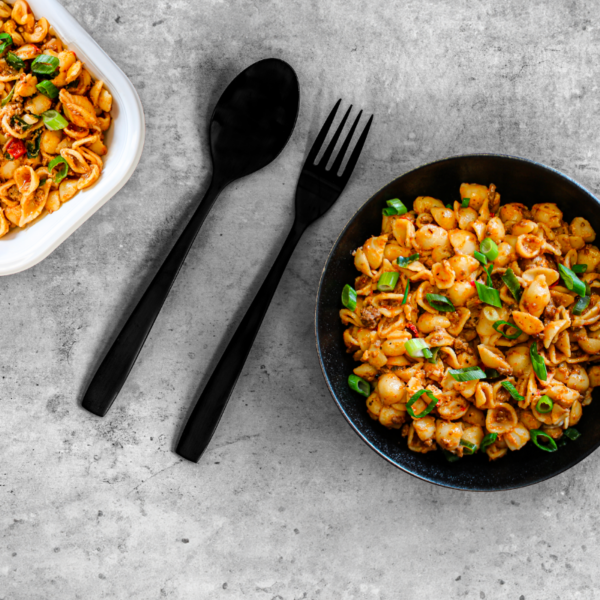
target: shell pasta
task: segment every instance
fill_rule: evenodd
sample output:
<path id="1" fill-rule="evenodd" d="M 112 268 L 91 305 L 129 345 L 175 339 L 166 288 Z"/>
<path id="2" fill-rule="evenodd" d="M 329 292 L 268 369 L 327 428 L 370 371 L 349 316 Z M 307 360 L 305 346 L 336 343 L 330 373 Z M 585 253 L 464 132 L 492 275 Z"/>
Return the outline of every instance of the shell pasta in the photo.
<path id="1" fill-rule="evenodd" d="M 111 123 L 112 96 L 101 80 L 95 80 L 74 52 L 65 47 L 45 18 L 36 19 L 25 0 L 17 0 L 12 6 L 0 1 L 0 144 L 2 148 L 0 159 L 0 238 L 16 227 L 23 227 L 38 217 L 43 211 L 54 212 L 80 191 L 93 185 L 99 178 L 103 168 L 103 156 L 108 152 L 103 138 Z"/>
<path id="2" fill-rule="evenodd" d="M 383 209 L 382 230 L 353 252 L 358 277 L 343 289 L 340 317 L 346 327 L 342 336 L 348 351 L 358 363 L 349 377 L 349 387 L 365 397 L 369 416 L 406 439 L 410 450 L 421 454 L 440 449 L 450 462 L 472 454 L 485 452 L 491 461 L 531 444 L 543 451 L 552 452 L 580 435 L 576 427 L 600 380 L 600 296 L 600 251 L 594 244 L 596 234 L 588 220 L 577 217 L 567 224 L 557 204 L 541 203 L 528 207 L 520 203 L 503 204 L 495 185 L 461 184 L 460 199 L 448 205 L 433 197 L 417 197 L 410 212 L 399 199 L 389 200 Z"/>

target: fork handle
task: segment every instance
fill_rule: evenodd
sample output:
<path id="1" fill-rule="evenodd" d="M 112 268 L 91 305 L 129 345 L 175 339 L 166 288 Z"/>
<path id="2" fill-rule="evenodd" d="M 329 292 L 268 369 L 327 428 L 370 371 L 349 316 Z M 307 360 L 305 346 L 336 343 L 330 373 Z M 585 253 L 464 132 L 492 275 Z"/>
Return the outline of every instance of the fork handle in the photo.
<path id="1" fill-rule="evenodd" d="M 201 394 L 186 424 L 175 452 L 190 461 L 197 462 L 210 442 L 252 347 L 254 341 L 289 260 L 306 227 L 299 225 L 295 222 L 276 260 L 233 336 Z"/>
<path id="2" fill-rule="evenodd" d="M 215 176 L 194 214 L 125 324 L 100 365 L 88 387 L 82 402 L 82 407 L 101 417 L 107 413 L 116 398 L 128 376 L 156 319 L 188 253 L 202 225 L 214 202 L 228 183 Z"/>

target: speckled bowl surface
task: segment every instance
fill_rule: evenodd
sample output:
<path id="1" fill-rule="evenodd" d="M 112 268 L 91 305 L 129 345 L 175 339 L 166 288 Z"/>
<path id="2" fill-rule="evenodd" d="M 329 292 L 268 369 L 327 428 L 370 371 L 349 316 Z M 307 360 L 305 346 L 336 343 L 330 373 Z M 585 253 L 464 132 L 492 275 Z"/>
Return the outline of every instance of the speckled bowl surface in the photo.
<path id="1" fill-rule="evenodd" d="M 351 253 L 369 237 L 380 233 L 382 209 L 386 200 L 399 197 L 410 208 L 416 196 L 427 195 L 441 199 L 445 204 L 457 200 L 460 183 L 496 184 L 503 203 L 520 202 L 530 207 L 538 202 L 554 202 L 560 207 L 568 221 L 577 216 L 585 217 L 600 233 L 600 202 L 587 190 L 570 178 L 551 168 L 523 158 L 488 154 L 457 156 L 427 164 L 400 176 L 373 195 L 349 221 L 333 247 L 325 265 L 318 290 L 316 310 L 316 342 L 322 370 L 332 396 L 345 418 L 362 440 L 381 456 L 400 469 L 426 481 L 452 488 L 477 491 L 497 491 L 517 488 L 540 482 L 559 474 L 573 466 L 593 452 L 600 444 L 600 404 L 597 400 L 584 409 L 583 417 L 576 427 L 583 435 L 552 453 L 544 452 L 529 443 L 523 450 L 512 452 L 500 460 L 490 462 L 485 455 L 479 454 L 449 464 L 440 451 L 423 455 L 411 452 L 397 430 L 388 430 L 367 415 L 364 398 L 349 389 L 346 379 L 356 365 L 343 344 L 343 327 L 339 318 L 340 297 L 343 286 L 354 282 L 356 272 Z"/>

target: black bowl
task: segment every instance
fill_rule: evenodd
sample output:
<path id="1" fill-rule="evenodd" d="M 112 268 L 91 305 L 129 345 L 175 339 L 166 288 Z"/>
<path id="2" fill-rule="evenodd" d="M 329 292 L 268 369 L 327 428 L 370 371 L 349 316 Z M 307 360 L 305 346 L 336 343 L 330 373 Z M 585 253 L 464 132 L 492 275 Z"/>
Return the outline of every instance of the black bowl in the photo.
<path id="1" fill-rule="evenodd" d="M 316 310 L 316 342 L 324 377 L 334 399 L 346 419 L 363 441 L 384 458 L 397 467 L 425 481 L 457 489 L 480 491 L 497 491 L 517 488 L 540 482 L 556 475 L 575 465 L 600 446 L 600 405 L 598 401 L 585 408 L 577 428 L 583 435 L 552 453 L 545 452 L 530 444 L 518 452 L 509 452 L 504 458 L 491 462 L 481 453 L 449 464 L 440 451 L 423 455 L 409 451 L 398 430 L 388 430 L 366 415 L 365 398 L 348 389 L 347 378 L 357 364 L 347 352 L 343 340 L 343 327 L 339 318 L 341 292 L 344 284 L 353 282 L 357 274 L 351 253 L 372 235 L 380 234 L 381 212 L 386 200 L 399 197 L 408 207 L 417 196 L 426 195 L 441 199 L 445 204 L 457 200 L 460 183 L 496 184 L 503 203 L 520 202 L 530 207 L 539 202 L 555 202 L 569 221 L 576 216 L 584 216 L 600 233 L 600 202 L 592 194 L 570 178 L 553 169 L 536 162 L 511 156 L 480 154 L 453 157 L 422 166 L 399 177 L 381 189 L 362 206 L 345 227 L 335 244 L 325 264 L 318 291 Z"/>

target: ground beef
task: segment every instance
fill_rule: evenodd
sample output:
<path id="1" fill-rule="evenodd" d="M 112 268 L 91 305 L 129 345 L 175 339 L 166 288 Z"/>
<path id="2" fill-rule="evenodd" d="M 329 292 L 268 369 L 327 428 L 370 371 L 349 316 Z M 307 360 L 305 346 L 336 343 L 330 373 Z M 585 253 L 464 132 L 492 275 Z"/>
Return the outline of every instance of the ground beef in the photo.
<path id="1" fill-rule="evenodd" d="M 364 306 L 361 311 L 361 320 L 365 328 L 374 329 L 377 325 L 381 318 L 381 314 L 378 309 L 372 306 Z"/>

